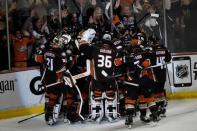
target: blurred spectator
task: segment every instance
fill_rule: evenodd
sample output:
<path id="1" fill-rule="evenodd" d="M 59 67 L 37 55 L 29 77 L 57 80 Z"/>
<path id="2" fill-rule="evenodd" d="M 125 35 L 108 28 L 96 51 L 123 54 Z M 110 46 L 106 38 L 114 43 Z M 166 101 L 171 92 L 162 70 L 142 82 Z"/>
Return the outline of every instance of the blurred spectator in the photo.
<path id="1" fill-rule="evenodd" d="M 182 14 L 182 20 L 181 18 L 182 22 L 181 20 L 182 26 L 183 27 L 187 26 L 185 25 L 189 26 L 189 22 L 191 18 L 191 4 L 192 0 L 181 0 Z"/>
<path id="2" fill-rule="evenodd" d="M 179 0 L 171 0 L 171 1 L 169 6 L 167 11 L 166 9 L 166 13 L 167 17 L 166 16 L 167 22 L 167 30 L 168 42 L 167 40 L 169 47 L 172 51 L 177 50 L 177 47 L 179 47 L 179 48 L 183 46 L 183 39 L 181 42 L 181 36 L 183 33 L 181 29 L 181 1 Z"/>
<path id="3" fill-rule="evenodd" d="M 8 52 L 7 43 L 6 29 L 6 25 L 5 18 L 4 16 L 0 16 L 0 70 L 7 70 L 8 68 L 8 58 L 7 60 L 8 56 L 8 54 L 7 50 Z"/>
<path id="4" fill-rule="evenodd" d="M 28 60 L 29 61 L 27 65 L 31 66 L 35 64 L 30 61 L 33 60 L 32 55 L 36 47 L 47 42 L 47 39 L 49 39 L 51 34 L 59 32 L 65 28 L 72 28 L 72 31 L 76 32 L 80 32 L 82 28 L 92 27 L 96 28 L 97 32 L 101 33 L 105 30 L 110 30 L 111 24 L 109 20 L 107 19 L 105 9 L 108 1 L 104 0 L 78 0 L 74 1 L 68 0 L 61 0 L 61 11 L 62 23 L 61 25 L 59 19 L 58 0 L 8 0 L 9 13 L 9 23 L 10 35 L 12 36 L 19 32 L 21 33 L 21 38 L 17 37 L 18 40 L 22 40 L 25 37 L 31 38 L 35 37 L 36 39 L 35 44 L 27 44 Z M 134 18 L 134 12 L 136 15 L 137 21 L 145 14 L 149 12 L 153 13 L 157 13 L 161 16 L 157 19 L 158 25 L 156 26 L 153 19 L 147 19 L 141 22 L 143 26 L 144 23 L 151 25 L 148 29 L 149 30 L 148 34 L 150 35 L 152 31 L 153 32 L 160 36 L 164 36 L 163 9 L 165 6 L 167 17 L 167 24 L 168 44 L 170 49 L 175 52 L 185 51 L 183 50 L 191 51 L 195 50 L 194 46 L 196 46 L 195 42 L 197 41 L 196 32 L 197 34 L 197 27 L 196 25 L 197 21 L 196 17 L 197 11 L 197 2 L 194 0 L 165 0 L 165 5 L 163 6 L 163 0 L 112 0 L 114 9 L 113 13 L 117 20 L 123 23 L 126 22 L 122 19 Z M 5 56 L 7 53 L 7 49 L 5 21 L 5 0 L 0 0 L 0 44 L 1 60 L 0 69 L 7 69 L 7 60 Z M 147 34 L 147 29 L 146 25 L 143 27 Z M 11 43 L 11 46 L 14 46 L 15 44 Z M 110 14 L 110 11 L 107 12 Z M 11 47 L 11 51 L 13 48 Z"/>
<path id="5" fill-rule="evenodd" d="M 97 33 L 96 37 L 97 35 L 100 40 L 101 37 L 99 36 L 103 34 L 101 33 L 104 33 L 105 30 L 110 31 L 111 28 L 110 24 L 110 20 L 107 20 L 107 19 L 104 14 L 104 12 L 101 7 L 96 7 L 94 10 L 93 15 L 89 17 L 89 22 L 88 20 L 89 26 L 90 27 L 91 27 L 95 29 Z"/>
<path id="6" fill-rule="evenodd" d="M 27 19 L 30 14 L 29 9 L 29 5 L 28 1 L 24 0 L 12 0 L 11 4 L 10 2 L 9 5 L 9 18 L 11 22 L 12 20 L 12 26 L 14 27 L 10 28 L 10 32 L 14 34 L 15 34 L 16 31 L 20 31 L 23 25 L 25 20 Z"/>
<path id="7" fill-rule="evenodd" d="M 192 0 L 181 0 L 182 15 L 181 18 L 181 28 L 184 28 L 184 32 L 185 31 L 183 36 L 184 38 L 184 43 L 188 43 L 188 45 L 191 45 L 192 41 L 192 37 L 191 30 L 193 30 L 191 26 L 192 25 L 191 20 L 192 22 L 191 17 L 191 4 Z"/>
<path id="8" fill-rule="evenodd" d="M 123 16 L 130 16 L 132 13 L 132 8 L 133 6 L 132 5 L 134 1 L 135 0 L 120 0 L 121 14 Z"/>
<path id="9" fill-rule="evenodd" d="M 194 0 L 171 0 L 171 4 L 169 10 L 167 10 L 167 18 L 168 22 L 167 26 L 168 36 L 168 40 L 169 46 L 172 50 L 173 51 L 183 51 L 188 50 L 186 51 L 191 51 L 193 50 L 192 46 L 196 45 L 191 43 L 194 41 L 194 37 L 192 36 L 194 31 L 194 28 L 192 28 L 192 20 L 193 22 L 196 18 L 191 16 L 192 12 L 192 1 Z M 196 10 L 196 6 L 195 9 L 193 10 Z"/>
<path id="10" fill-rule="evenodd" d="M 197 10 L 197 1 L 196 0 L 192 0 L 192 2 L 190 6 L 191 8 L 191 16 L 190 23 L 191 21 L 190 25 L 190 29 L 192 30 L 190 34 L 191 35 L 191 39 L 190 42 L 191 40 L 191 45 L 195 47 L 192 47 L 193 51 L 195 50 L 196 52 L 197 44 L 196 45 L 197 37 L 196 38 L 197 31 L 197 24 L 196 26 L 197 20 L 197 16 L 196 18 Z"/>
<path id="11" fill-rule="evenodd" d="M 16 31 L 16 37 L 13 41 L 14 53 L 14 67 L 21 68 L 29 67 L 28 66 L 28 46 L 32 44 L 35 44 L 35 38 L 31 36 L 27 36 L 30 34 L 20 34 L 22 33 L 18 31 L 17 33 Z"/>
<path id="12" fill-rule="evenodd" d="M 44 16 L 44 18 L 33 17 L 32 19 L 32 23 L 33 27 L 32 35 L 36 40 L 35 44 L 29 46 L 29 54 L 30 60 L 34 61 L 33 60 L 33 55 L 37 47 L 38 47 L 43 44 L 47 43 L 47 38 L 50 34 L 48 26 L 47 20 Z"/>
<path id="13" fill-rule="evenodd" d="M 49 10 L 49 15 L 47 19 L 47 25 L 49 29 L 49 32 L 52 33 L 56 33 L 60 31 L 61 29 L 61 27 L 58 15 L 58 10 L 54 8 L 53 8 Z M 62 16 L 65 17 L 63 18 L 62 19 L 63 26 L 65 22 L 66 24 L 65 20 L 66 21 L 65 19 L 66 19 L 66 15 L 64 13 L 66 12 L 63 12 Z"/>

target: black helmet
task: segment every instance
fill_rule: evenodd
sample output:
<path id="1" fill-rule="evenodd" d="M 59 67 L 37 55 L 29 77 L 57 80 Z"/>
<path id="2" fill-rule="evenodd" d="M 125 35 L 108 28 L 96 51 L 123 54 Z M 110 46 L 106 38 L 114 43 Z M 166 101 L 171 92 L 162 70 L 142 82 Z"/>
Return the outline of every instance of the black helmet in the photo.
<path id="1" fill-rule="evenodd" d="M 146 46 L 147 46 L 147 41 L 146 34 L 143 32 L 139 32 L 138 34 L 137 32 L 138 39 L 141 40 L 141 45 Z"/>

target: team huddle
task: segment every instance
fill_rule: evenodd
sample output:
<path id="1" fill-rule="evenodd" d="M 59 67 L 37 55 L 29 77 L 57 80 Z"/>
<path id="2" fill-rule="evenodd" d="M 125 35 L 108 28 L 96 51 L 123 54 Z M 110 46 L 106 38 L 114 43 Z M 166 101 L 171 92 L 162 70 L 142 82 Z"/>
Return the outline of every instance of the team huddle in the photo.
<path id="1" fill-rule="evenodd" d="M 61 33 L 56 34 L 48 41 L 47 45 L 41 45 L 38 49 L 36 56 L 36 61 L 41 63 L 41 76 L 43 77 L 43 81 L 45 98 L 45 120 L 48 125 L 55 125 L 62 117 L 66 123 L 67 122 L 74 123 L 79 121 L 83 121 L 87 119 L 99 123 L 105 120 L 112 122 L 119 119 L 121 117 L 125 118 L 125 125 L 131 127 L 133 123 L 133 118 L 138 116 L 135 112 L 139 112 L 140 120 L 144 122 L 144 123 L 157 122 L 165 115 L 167 103 L 164 86 L 166 79 L 166 73 L 167 65 L 171 60 L 171 56 L 169 50 L 161 44 L 159 39 L 154 35 L 148 36 L 138 27 L 133 26 L 127 29 L 129 30 L 123 35 L 106 30 L 101 33 L 95 28 L 90 28 L 74 34 L 72 30 L 68 28 L 63 30 Z"/>

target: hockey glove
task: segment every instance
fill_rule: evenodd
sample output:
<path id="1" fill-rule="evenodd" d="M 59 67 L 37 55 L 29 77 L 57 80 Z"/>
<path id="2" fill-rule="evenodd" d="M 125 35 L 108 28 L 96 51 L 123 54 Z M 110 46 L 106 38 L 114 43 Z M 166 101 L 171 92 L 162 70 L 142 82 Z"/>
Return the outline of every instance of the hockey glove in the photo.
<path id="1" fill-rule="evenodd" d="M 88 29 L 82 33 L 82 36 L 80 42 L 84 41 L 82 42 L 86 41 L 85 42 L 90 44 L 94 38 L 96 33 L 96 31 L 95 30 L 90 28 L 91 29 Z"/>

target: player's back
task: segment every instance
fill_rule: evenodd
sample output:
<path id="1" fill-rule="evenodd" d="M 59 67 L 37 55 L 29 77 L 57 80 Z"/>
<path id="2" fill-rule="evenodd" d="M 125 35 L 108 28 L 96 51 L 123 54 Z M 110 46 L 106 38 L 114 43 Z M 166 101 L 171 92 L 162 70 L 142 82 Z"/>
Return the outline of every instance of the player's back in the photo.
<path id="1" fill-rule="evenodd" d="M 51 83 L 56 82 L 56 73 L 62 69 L 64 68 L 64 66 L 61 55 L 61 51 L 59 50 L 50 49 L 44 53 L 44 61 L 46 62 L 44 62 L 46 65 L 46 73 L 44 79 L 45 77 L 45 81 L 47 84 Z"/>
<path id="2" fill-rule="evenodd" d="M 162 64 L 160 65 L 165 64 L 165 62 L 169 62 L 171 59 L 171 55 L 168 49 L 162 45 L 156 44 L 158 45 L 154 45 L 152 46 L 154 54 L 156 58 L 156 62 L 155 65 Z M 165 69 L 165 66 L 161 66 L 155 69 L 159 70 L 160 68 L 160 70 Z"/>
<path id="3" fill-rule="evenodd" d="M 110 76 L 114 75 L 114 71 L 115 67 L 114 62 L 116 55 L 116 50 L 113 48 L 114 47 L 108 44 L 98 44 L 100 45 L 95 45 L 94 48 L 93 58 L 94 74 L 94 79 L 100 81 L 106 81 L 110 80 L 109 77 Z"/>

